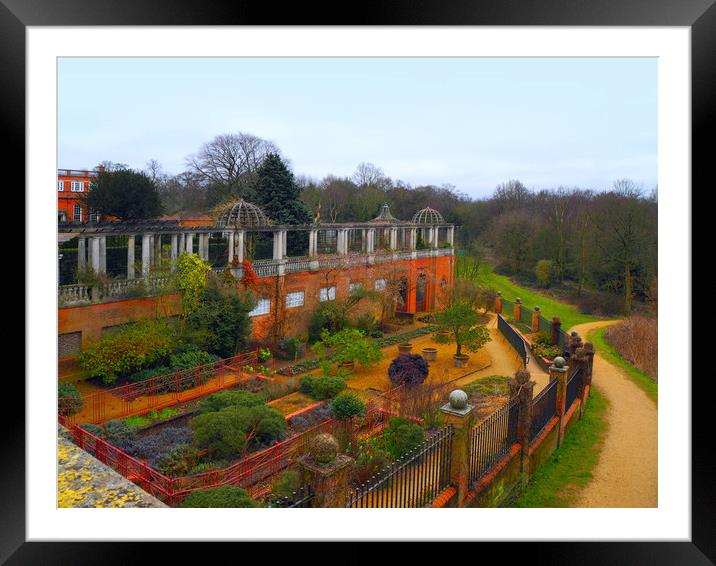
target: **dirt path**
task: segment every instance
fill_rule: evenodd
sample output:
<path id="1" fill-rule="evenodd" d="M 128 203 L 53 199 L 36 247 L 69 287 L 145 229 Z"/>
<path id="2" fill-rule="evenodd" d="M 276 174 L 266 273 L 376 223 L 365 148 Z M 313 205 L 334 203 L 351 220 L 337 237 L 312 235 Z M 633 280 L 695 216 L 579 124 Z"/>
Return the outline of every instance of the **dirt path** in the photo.
<path id="1" fill-rule="evenodd" d="M 618 368 L 601 357 L 598 350 L 594 360 L 593 382 L 609 401 L 606 417 L 608 428 L 602 451 L 594 471 L 594 479 L 582 490 L 573 507 L 658 507 L 658 428 L 657 405 Z M 575 330 L 585 339 L 590 330 L 615 323 L 617 321 L 605 321 L 579 325 L 569 330 Z"/>

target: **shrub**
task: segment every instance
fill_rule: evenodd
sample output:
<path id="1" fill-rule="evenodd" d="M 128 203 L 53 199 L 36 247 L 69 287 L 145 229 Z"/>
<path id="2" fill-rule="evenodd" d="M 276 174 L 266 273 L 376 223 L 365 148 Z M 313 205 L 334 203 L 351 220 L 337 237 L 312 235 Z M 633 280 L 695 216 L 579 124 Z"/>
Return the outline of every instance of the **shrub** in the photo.
<path id="1" fill-rule="evenodd" d="M 349 362 L 356 362 L 365 367 L 373 366 L 384 357 L 380 347 L 374 340 L 365 336 L 363 332 L 354 328 L 346 328 L 332 335 L 327 331 L 323 331 L 321 335 L 321 341 L 315 344 L 313 348 L 319 357 L 325 357 L 327 348 L 331 348 L 332 352 L 331 360 L 336 363 Z"/>
<path id="2" fill-rule="evenodd" d="M 536 356 L 548 359 L 553 359 L 554 357 L 562 355 L 562 350 L 559 346 L 547 345 L 533 344 L 531 348 L 532 351 Z"/>
<path id="3" fill-rule="evenodd" d="M 118 376 L 131 374 L 145 367 L 151 366 L 171 353 L 176 343 L 170 326 L 166 321 L 146 320 L 127 326 L 115 334 L 109 335 L 90 345 L 78 356 L 79 365 L 92 376 L 102 377 L 105 383 L 113 383 Z"/>
<path id="4" fill-rule="evenodd" d="M 270 349 L 268 348 L 259 348 L 258 351 L 258 361 L 260 362 L 264 362 L 268 360 L 271 356 L 272 354 Z"/>
<path id="5" fill-rule="evenodd" d="M 245 508 L 258 507 L 259 503 L 251 498 L 246 490 L 232 485 L 225 485 L 209 488 L 196 490 L 184 499 L 181 504 L 181 508 Z"/>
<path id="6" fill-rule="evenodd" d="M 287 337 L 278 342 L 279 348 L 283 359 L 293 360 L 305 354 L 305 345 L 296 337 Z"/>
<path id="7" fill-rule="evenodd" d="M 194 368 L 201 365 L 209 364 L 220 359 L 219 357 L 202 350 L 191 350 L 174 354 L 170 356 L 170 366 L 172 372 L 180 371 Z"/>
<path id="8" fill-rule="evenodd" d="M 346 382 L 341 376 L 323 376 L 319 377 L 310 375 L 301 378 L 300 382 L 299 391 L 317 400 L 322 400 L 332 398 L 336 396 L 341 391 L 346 388 Z"/>
<path id="9" fill-rule="evenodd" d="M 538 261 L 534 269 L 537 285 L 544 288 L 549 287 L 552 282 L 553 268 L 553 261 L 544 259 Z"/>
<path id="10" fill-rule="evenodd" d="M 162 366 L 150 369 L 145 369 L 138 372 L 132 374 L 128 377 L 128 381 L 131 383 L 141 382 L 156 377 L 167 374 L 172 372 L 171 368 L 167 366 Z"/>
<path id="11" fill-rule="evenodd" d="M 331 402 L 331 409 L 336 418 L 341 419 L 349 419 L 364 414 L 366 409 L 365 403 L 357 397 L 354 393 L 349 392 L 345 392 L 337 395 Z"/>
<path id="12" fill-rule="evenodd" d="M 198 410 L 199 414 L 203 414 L 221 410 L 227 407 L 234 406 L 252 407 L 265 404 L 263 397 L 259 394 L 248 391 L 240 391 L 224 390 L 208 396 L 203 400 Z"/>
<path id="13" fill-rule="evenodd" d="M 82 397 L 79 391 L 75 385 L 71 383 L 60 383 L 58 386 L 58 405 L 60 413 L 66 415 L 76 414 L 82 409 L 83 405 Z"/>
<path id="14" fill-rule="evenodd" d="M 248 409 L 244 407 L 240 408 L 229 407 L 222 410 L 208 413 L 194 417 L 191 421 L 191 426 L 194 436 L 194 441 L 200 448 L 207 449 L 213 457 L 231 457 L 241 453 L 246 449 L 247 439 L 245 431 L 248 427 Z"/>
<path id="15" fill-rule="evenodd" d="M 332 416 L 331 407 L 325 404 L 321 404 L 309 410 L 292 417 L 289 422 L 291 429 L 295 432 L 299 432 L 307 429 L 319 423 L 329 420 Z"/>
<path id="16" fill-rule="evenodd" d="M 345 311 L 334 301 L 326 301 L 320 303 L 311 316 L 309 323 L 309 340 L 312 342 L 319 340 L 323 331 L 326 330 L 330 333 L 334 333 L 343 329 L 347 322 L 347 316 Z"/>
<path id="17" fill-rule="evenodd" d="M 656 381 L 658 377 L 658 320 L 654 318 L 634 315 L 617 324 L 608 327 L 604 335 L 607 342 L 612 347 L 626 360 Z"/>
<path id="18" fill-rule="evenodd" d="M 84 423 L 78 426 L 89 433 L 99 438 L 104 438 L 104 430 L 101 426 L 91 423 Z"/>
<path id="19" fill-rule="evenodd" d="M 187 428 L 173 427 L 168 427 L 155 434 L 150 435 L 135 439 L 129 439 L 113 442 L 113 444 L 131 456 L 141 460 L 146 460 L 150 466 L 157 467 L 164 457 L 174 448 L 181 445 L 188 445 L 192 444 L 192 437 L 191 433 Z"/>
<path id="20" fill-rule="evenodd" d="M 534 345 L 535 344 L 546 346 L 552 346 L 552 339 L 551 334 L 544 332 L 540 332 L 533 336 L 532 340 Z"/>
<path id="21" fill-rule="evenodd" d="M 288 470 L 279 474 L 279 475 L 272 483 L 272 494 L 274 498 L 291 498 L 294 492 L 295 492 L 302 486 L 301 475 L 299 472 L 292 470 Z"/>
<path id="22" fill-rule="evenodd" d="M 359 483 L 362 483 L 377 475 L 388 466 L 391 460 L 390 454 L 384 449 L 380 438 L 373 438 L 359 442 L 358 449 L 353 469 L 353 480 Z"/>
<path id="23" fill-rule="evenodd" d="M 440 343 L 456 342 L 456 355 L 462 355 L 462 347 L 471 352 L 478 352 L 491 338 L 489 331 L 481 324 L 482 317 L 474 310 L 470 304 L 462 300 L 457 300 L 450 304 L 442 311 L 436 314 L 435 319 L 440 329 L 447 331 L 448 335 L 435 334 L 435 340 Z"/>
<path id="24" fill-rule="evenodd" d="M 353 327 L 357 329 L 362 331 L 365 335 L 369 335 L 372 330 L 376 329 L 378 323 L 376 320 L 375 315 L 369 312 L 367 312 L 358 316 L 353 323 Z"/>
<path id="25" fill-rule="evenodd" d="M 188 475 L 195 467 L 199 459 L 199 451 L 194 447 L 190 445 L 181 445 L 173 448 L 161 459 L 158 465 L 158 470 L 165 475 L 176 476 Z"/>
<path id="26" fill-rule="evenodd" d="M 405 385 L 408 386 L 414 386 L 423 383 L 427 377 L 429 372 L 429 368 L 428 364 L 422 356 L 415 354 L 401 354 L 392 361 L 388 369 L 388 373 L 391 383 L 395 386 Z"/>
<path id="27" fill-rule="evenodd" d="M 105 424 L 104 433 L 106 439 L 111 442 L 134 440 L 136 437 L 136 429 L 124 420 L 110 420 Z"/>
<path id="28" fill-rule="evenodd" d="M 393 458 L 397 459 L 414 449 L 420 446 L 424 441 L 424 431 L 422 427 L 404 417 L 392 417 L 382 434 L 382 439 L 384 448 Z"/>

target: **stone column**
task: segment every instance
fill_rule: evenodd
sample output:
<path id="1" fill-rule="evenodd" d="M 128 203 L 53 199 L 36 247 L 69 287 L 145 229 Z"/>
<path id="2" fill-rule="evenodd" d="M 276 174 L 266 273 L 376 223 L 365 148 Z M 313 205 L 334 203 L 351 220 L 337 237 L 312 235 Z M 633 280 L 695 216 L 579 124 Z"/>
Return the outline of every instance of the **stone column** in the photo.
<path id="1" fill-rule="evenodd" d="M 233 231 L 228 233 L 228 250 L 227 265 L 232 268 L 233 262 L 235 255 L 235 234 Z"/>
<path id="2" fill-rule="evenodd" d="M 342 228 L 337 230 L 337 249 L 336 251 L 338 255 L 345 255 L 345 249 L 346 233 L 345 229 Z"/>
<path id="3" fill-rule="evenodd" d="M 454 248 L 454 239 L 455 227 L 451 225 L 448 229 L 448 241 L 450 245 L 450 246 Z"/>
<path id="4" fill-rule="evenodd" d="M 185 236 L 185 249 L 186 253 L 191 254 L 193 254 L 193 240 L 194 234 L 192 233 L 186 233 Z"/>
<path id="5" fill-rule="evenodd" d="M 348 505 L 349 485 L 349 474 L 353 459 L 346 455 L 338 453 L 339 445 L 335 438 L 329 434 L 319 434 L 313 440 L 307 454 L 299 459 L 299 463 L 303 471 L 303 475 L 311 489 L 313 496 L 310 504 L 315 508 L 344 508 Z"/>
<path id="6" fill-rule="evenodd" d="M 245 231 L 242 230 L 237 233 L 236 253 L 238 260 L 240 266 L 244 259 L 245 245 Z"/>
<path id="7" fill-rule="evenodd" d="M 178 256 L 178 249 L 179 251 L 178 242 L 178 235 L 176 234 L 172 234 L 171 237 L 171 261 L 173 265 L 175 263 Z"/>
<path id="8" fill-rule="evenodd" d="M 371 256 L 374 252 L 375 244 L 375 228 L 367 229 L 366 248 L 366 253 Z"/>
<path id="9" fill-rule="evenodd" d="M 155 265 L 160 266 L 162 262 L 162 235 L 157 233 L 154 237 L 154 261 Z"/>
<path id="10" fill-rule="evenodd" d="M 553 363 L 549 368 L 550 382 L 557 379 L 556 408 L 556 413 L 559 419 L 558 447 L 561 446 L 564 426 L 564 417 L 566 410 L 566 394 L 568 374 L 568 367 L 565 360 L 560 356 L 556 356 Z"/>
<path id="11" fill-rule="evenodd" d="M 539 332 L 539 328 L 540 308 L 537 306 L 535 306 L 532 315 L 532 322 L 531 320 L 532 331 L 536 333 Z"/>
<path id="12" fill-rule="evenodd" d="M 396 250 L 397 248 L 397 229 L 395 228 L 391 228 L 390 231 L 390 249 L 392 250 Z"/>
<path id="13" fill-rule="evenodd" d="M 284 230 L 280 233 L 282 234 L 281 238 L 282 242 L 282 256 L 283 258 L 287 257 L 287 230 Z"/>
<path id="14" fill-rule="evenodd" d="M 133 235 L 128 236 L 127 249 L 127 279 L 133 279 L 135 276 L 135 236 Z"/>
<path id="15" fill-rule="evenodd" d="M 495 312 L 498 313 L 502 313 L 502 296 L 501 292 L 498 291 L 495 298 Z"/>
<path id="16" fill-rule="evenodd" d="M 149 274 L 151 257 L 150 250 L 151 236 L 147 234 L 142 234 L 142 272 L 143 276 L 147 276 Z"/>
<path id="17" fill-rule="evenodd" d="M 155 263 L 154 245 L 155 240 L 155 236 L 151 233 L 149 236 L 149 242 L 148 247 L 150 251 L 149 252 L 149 261 L 150 265 L 154 265 Z"/>
<path id="18" fill-rule="evenodd" d="M 283 253 L 282 231 L 274 231 L 273 234 L 273 260 L 279 260 L 283 259 Z"/>
<path id="19" fill-rule="evenodd" d="M 178 253 L 179 255 L 185 251 L 185 237 L 184 233 L 179 233 L 178 236 Z"/>
<path id="20" fill-rule="evenodd" d="M 99 239 L 99 269 L 100 273 L 106 273 L 106 237 L 102 235 Z"/>
<path id="21" fill-rule="evenodd" d="M 559 345 L 559 341 L 561 326 L 561 321 L 559 317 L 555 316 L 551 322 L 552 327 L 551 336 L 551 340 L 553 345 Z"/>
<path id="22" fill-rule="evenodd" d="M 445 424 L 453 426 L 453 432 L 450 467 L 450 473 L 451 483 L 457 488 L 457 496 L 456 507 L 462 507 L 469 489 L 469 470 L 471 435 L 474 422 L 474 406 L 468 403 L 468 396 L 464 391 L 457 389 L 450 393 L 449 402 L 440 408 L 445 417 Z"/>
<path id="23" fill-rule="evenodd" d="M 309 232 L 309 238 L 308 257 L 314 257 L 317 255 L 316 252 L 317 230 L 311 229 Z"/>
<path id="24" fill-rule="evenodd" d="M 90 261 L 91 267 L 94 273 L 99 273 L 101 268 L 100 261 L 100 237 L 90 237 Z"/>
<path id="25" fill-rule="evenodd" d="M 514 307 L 513 317 L 515 321 L 516 322 L 520 322 L 521 312 L 521 300 L 518 296 L 515 300 Z"/>
<path id="26" fill-rule="evenodd" d="M 521 446 L 521 470 L 523 473 L 523 481 L 525 484 L 528 478 L 529 464 L 529 448 L 532 420 L 532 412 L 535 381 L 530 380 L 531 375 L 526 369 L 520 369 L 515 372 L 515 377 L 508 382 L 510 399 L 518 398 L 518 416 L 516 440 Z"/>
<path id="27" fill-rule="evenodd" d="M 80 237 L 78 240 L 78 274 L 80 274 L 86 270 L 87 260 L 86 242 L 86 238 Z"/>

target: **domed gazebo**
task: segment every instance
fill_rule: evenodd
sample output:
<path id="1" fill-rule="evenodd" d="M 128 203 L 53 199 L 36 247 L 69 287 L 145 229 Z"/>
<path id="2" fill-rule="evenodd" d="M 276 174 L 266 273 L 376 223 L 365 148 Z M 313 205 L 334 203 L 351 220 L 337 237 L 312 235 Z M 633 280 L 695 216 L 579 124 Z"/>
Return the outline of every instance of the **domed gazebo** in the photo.
<path id="1" fill-rule="evenodd" d="M 269 225 L 269 220 L 260 207 L 242 199 L 227 203 L 216 210 L 216 226 L 220 228 L 238 229 L 243 228 L 252 228 Z"/>
<path id="2" fill-rule="evenodd" d="M 415 213 L 413 217 L 412 222 L 416 224 L 429 225 L 435 225 L 442 224 L 445 222 L 440 212 L 428 206 L 428 207 L 422 209 Z"/>

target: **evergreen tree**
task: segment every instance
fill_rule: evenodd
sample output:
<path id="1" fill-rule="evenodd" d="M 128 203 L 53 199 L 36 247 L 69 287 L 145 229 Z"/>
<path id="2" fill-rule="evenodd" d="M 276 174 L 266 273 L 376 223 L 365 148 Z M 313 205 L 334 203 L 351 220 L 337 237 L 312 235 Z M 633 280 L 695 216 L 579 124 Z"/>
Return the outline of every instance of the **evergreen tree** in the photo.
<path id="1" fill-rule="evenodd" d="M 268 217 L 278 224 L 305 224 L 311 222 L 311 216 L 306 206 L 300 198 L 300 188 L 296 182 L 293 174 L 279 156 L 274 153 L 269 153 L 257 171 L 257 181 L 255 186 L 256 198 L 256 203 L 261 207 Z"/>
<path id="2" fill-rule="evenodd" d="M 96 179 L 91 185 L 86 197 L 89 208 L 102 214 L 116 217 L 122 220 L 130 220 L 152 218 L 161 214 L 161 205 L 160 196 L 156 184 L 145 173 L 126 169 L 100 172 Z"/>

